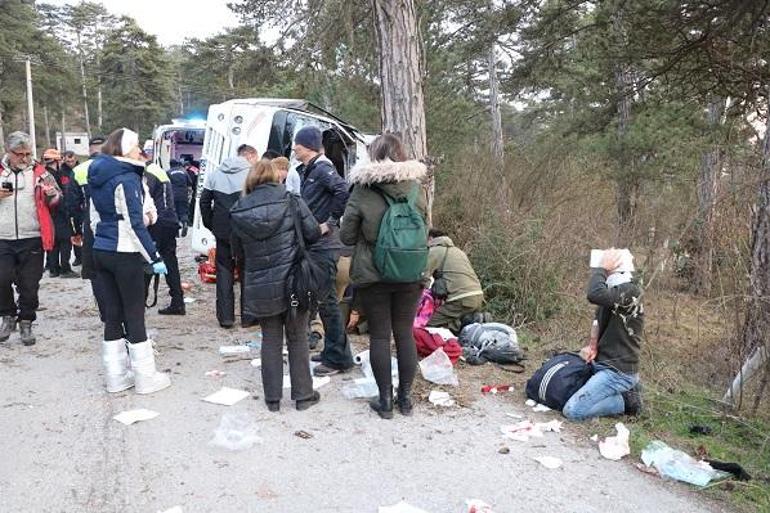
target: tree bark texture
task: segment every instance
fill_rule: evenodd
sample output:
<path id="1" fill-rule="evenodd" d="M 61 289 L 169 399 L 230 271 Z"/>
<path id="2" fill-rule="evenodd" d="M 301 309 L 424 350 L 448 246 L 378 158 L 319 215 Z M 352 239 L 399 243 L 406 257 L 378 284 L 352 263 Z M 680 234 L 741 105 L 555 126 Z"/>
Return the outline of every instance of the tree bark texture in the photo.
<path id="1" fill-rule="evenodd" d="M 698 210 L 694 225 L 689 249 L 692 261 L 692 278 L 690 282 L 690 291 L 696 294 L 709 295 L 711 291 L 713 262 L 713 228 L 718 182 L 720 171 L 720 148 L 718 138 L 718 130 L 724 101 L 720 98 L 713 98 L 708 102 L 707 111 L 707 121 L 711 136 L 712 146 L 702 155 L 697 184 L 697 191 Z"/>
<path id="2" fill-rule="evenodd" d="M 493 162 L 497 169 L 499 176 L 504 180 L 504 144 L 500 101 L 499 84 L 497 73 L 497 57 L 494 43 L 490 48 L 488 56 L 488 65 L 490 104 L 491 128 L 492 137 L 491 146 Z"/>
<path id="3" fill-rule="evenodd" d="M 0 106 L 0 154 L 4 154 L 5 152 L 5 145 L 4 147 L 5 142 L 4 127 L 2 113 L 2 109 Z"/>
<path id="4" fill-rule="evenodd" d="M 82 89 L 82 93 L 84 108 L 84 114 L 86 129 L 89 139 L 91 138 L 91 130 L 89 110 L 88 103 L 88 99 L 85 70 L 84 59 L 81 51 L 80 59 L 79 60 L 81 77 Z M 79 40 L 79 34 L 78 36 L 78 42 Z"/>
<path id="5" fill-rule="evenodd" d="M 44 126 L 45 130 L 46 142 L 48 148 L 52 147 L 51 141 L 50 130 L 50 126 L 47 106 L 43 106 L 44 120 Z"/>
<path id="6" fill-rule="evenodd" d="M 381 85 L 381 115 L 383 131 L 398 134 L 403 142 L 409 156 L 427 163 L 430 171 L 424 185 L 428 202 L 429 217 L 433 201 L 433 178 L 432 165 L 427 161 L 427 146 L 422 51 L 414 0 L 371 0 L 375 17 L 375 25 L 379 46 L 380 79 Z"/>
<path id="7" fill-rule="evenodd" d="M 752 225 L 752 234 L 750 274 L 748 300 L 747 308 L 742 337 L 743 357 L 747 356 L 763 345 L 767 351 L 767 335 L 770 331 L 770 113 L 769 111 L 762 151 L 762 163 L 760 180 Z M 766 360 L 765 367 L 770 364 Z"/>
<path id="8" fill-rule="evenodd" d="M 636 175 L 634 161 L 627 148 L 627 135 L 630 122 L 633 86 L 633 77 L 628 65 L 618 61 L 615 65 L 614 76 L 617 99 L 616 103 L 617 115 L 617 161 L 618 167 L 616 175 L 616 205 L 618 217 L 618 233 L 617 242 L 621 247 L 630 245 L 632 235 L 636 206 L 636 200 L 639 188 L 638 179 Z M 619 47 L 624 47 L 626 43 L 626 35 L 623 23 L 623 9 L 621 4 L 612 15 L 613 33 Z"/>

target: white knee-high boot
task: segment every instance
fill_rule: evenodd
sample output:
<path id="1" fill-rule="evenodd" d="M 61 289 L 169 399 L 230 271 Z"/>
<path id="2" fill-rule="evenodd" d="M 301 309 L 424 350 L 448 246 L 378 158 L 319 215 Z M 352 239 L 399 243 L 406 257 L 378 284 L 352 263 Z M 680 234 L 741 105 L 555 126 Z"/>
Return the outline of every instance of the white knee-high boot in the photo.
<path id="1" fill-rule="evenodd" d="M 102 346 L 102 359 L 105 371 L 105 384 L 108 392 L 113 393 L 124 391 L 134 386 L 134 376 L 129 367 L 129 356 L 126 346 L 127 340 L 121 339 L 109 341 L 103 341 Z"/>
<path id="2" fill-rule="evenodd" d="M 170 386 L 170 380 L 169 375 L 156 371 L 154 353 L 151 340 L 148 340 L 140 343 L 129 344 L 129 351 L 131 364 L 134 374 L 136 392 L 140 394 L 150 394 L 161 390 Z"/>

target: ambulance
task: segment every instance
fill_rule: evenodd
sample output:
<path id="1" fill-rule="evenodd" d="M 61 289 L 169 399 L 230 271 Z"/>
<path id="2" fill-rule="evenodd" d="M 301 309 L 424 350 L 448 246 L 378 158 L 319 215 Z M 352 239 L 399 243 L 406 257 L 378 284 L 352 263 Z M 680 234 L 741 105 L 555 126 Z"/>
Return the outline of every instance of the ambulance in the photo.
<path id="1" fill-rule="evenodd" d="M 337 117 L 305 100 L 256 98 L 252 99 L 235 99 L 210 106 L 206 122 L 201 155 L 196 198 L 200 198 L 207 170 L 215 169 L 225 159 L 236 155 L 239 145 L 247 144 L 255 148 L 260 155 L 270 148 L 290 159 L 292 169 L 299 165 L 292 151 L 294 136 L 303 126 L 315 125 L 322 131 L 324 153 L 334 164 L 341 176 L 346 177 L 348 172 L 356 163 L 369 161 L 366 146 L 374 137 L 363 133 Z M 205 254 L 216 245 L 214 237 L 202 224 L 199 203 L 196 199 L 193 225 L 191 229 L 192 248 L 196 253 Z"/>

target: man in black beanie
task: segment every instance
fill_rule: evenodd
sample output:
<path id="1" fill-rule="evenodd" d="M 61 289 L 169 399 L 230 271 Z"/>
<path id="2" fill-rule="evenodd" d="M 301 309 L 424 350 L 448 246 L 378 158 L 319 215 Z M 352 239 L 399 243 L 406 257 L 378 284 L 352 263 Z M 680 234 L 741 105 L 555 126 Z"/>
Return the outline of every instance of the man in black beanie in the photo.
<path id="1" fill-rule="evenodd" d="M 301 195 L 319 224 L 323 235 L 317 246 L 323 250 L 323 256 L 333 263 L 329 289 L 320 293 L 318 307 L 325 333 L 323 350 L 320 355 L 321 364 L 314 369 L 315 376 L 326 376 L 345 371 L 353 367 L 352 355 L 339 306 L 335 287 L 336 267 L 340 252 L 344 247 L 339 238 L 339 221 L 344 212 L 349 195 L 347 185 L 330 160 L 323 155 L 322 134 L 316 126 L 305 126 L 295 134 L 294 152 L 297 158 L 302 164 L 296 169 L 301 179 Z"/>

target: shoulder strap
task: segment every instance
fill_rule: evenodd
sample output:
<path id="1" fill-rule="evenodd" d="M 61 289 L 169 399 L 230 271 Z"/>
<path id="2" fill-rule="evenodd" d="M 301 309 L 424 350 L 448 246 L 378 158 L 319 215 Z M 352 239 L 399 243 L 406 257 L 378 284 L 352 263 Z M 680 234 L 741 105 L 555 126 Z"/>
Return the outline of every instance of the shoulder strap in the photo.
<path id="1" fill-rule="evenodd" d="M 445 251 L 442 262 L 440 268 L 440 270 L 443 274 L 443 272 L 445 265 L 446 259 L 447 261 L 448 254 L 450 247 L 448 246 Z"/>
<path id="2" fill-rule="evenodd" d="M 306 248 L 301 225 L 301 215 L 297 197 L 293 194 L 289 194 L 289 198 L 291 214 L 293 218 L 294 228 L 297 239 L 298 239 L 299 251 L 300 256 L 304 255 Z"/>

